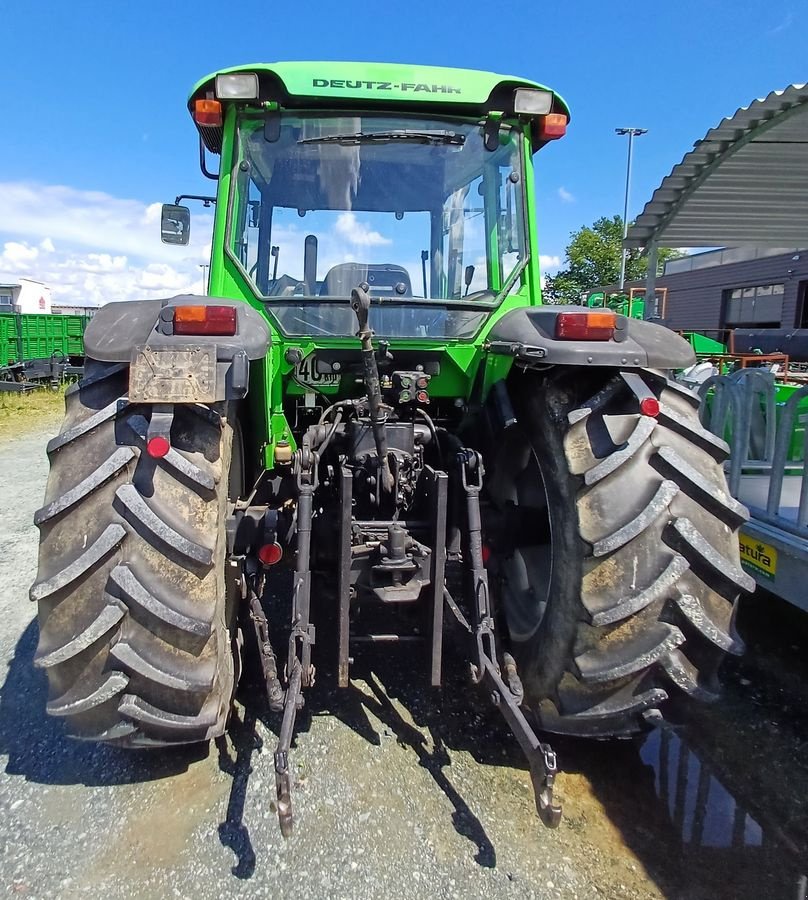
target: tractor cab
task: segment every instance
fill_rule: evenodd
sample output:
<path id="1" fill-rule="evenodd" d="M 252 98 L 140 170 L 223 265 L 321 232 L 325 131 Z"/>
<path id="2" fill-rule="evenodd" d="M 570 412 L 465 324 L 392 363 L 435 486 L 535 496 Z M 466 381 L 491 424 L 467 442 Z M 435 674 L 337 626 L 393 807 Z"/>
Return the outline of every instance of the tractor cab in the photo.
<path id="1" fill-rule="evenodd" d="M 371 298 L 373 330 L 382 338 L 472 339 L 510 291 L 531 283 L 538 301 L 538 262 L 530 256 L 531 155 L 534 149 L 564 133 L 569 113 L 560 97 L 540 85 L 485 73 L 419 67 L 339 63 L 284 63 L 229 70 L 204 79 L 194 90 L 188 103 L 199 132 L 204 172 L 206 151 L 221 154 L 217 218 L 211 272 L 211 293 L 244 299 L 264 309 L 274 326 L 285 336 L 347 337 L 356 333 L 356 321 L 348 303 L 352 288 L 365 282 Z"/>

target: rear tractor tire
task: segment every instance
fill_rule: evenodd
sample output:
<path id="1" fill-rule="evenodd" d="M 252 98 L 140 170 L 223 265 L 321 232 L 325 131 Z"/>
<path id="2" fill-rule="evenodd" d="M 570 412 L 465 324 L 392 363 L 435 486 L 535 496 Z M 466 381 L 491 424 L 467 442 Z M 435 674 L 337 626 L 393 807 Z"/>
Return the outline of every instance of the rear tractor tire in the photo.
<path id="1" fill-rule="evenodd" d="M 489 493 L 503 526 L 491 542 L 498 593 L 525 688 L 527 701 L 545 731 L 598 737 L 632 736 L 658 723 L 667 700 L 678 693 L 706 701 L 718 693 L 717 670 L 726 653 L 740 654 L 744 648 L 733 627 L 738 593 L 752 590 L 755 582 L 741 570 L 737 531 L 748 516 L 746 509 L 729 495 L 722 465 L 728 454 L 727 445 L 699 424 L 697 396 L 658 373 L 564 373 L 547 376 L 516 371 L 507 383 L 518 421 L 503 433 L 489 482 Z M 658 401 L 658 415 L 643 415 L 639 406 L 642 398 Z"/>
<path id="2" fill-rule="evenodd" d="M 44 505 L 34 516 L 40 531 L 39 569 L 30 597 L 38 602 L 40 637 L 34 663 L 46 671 L 49 683 L 48 713 L 64 718 L 73 736 L 134 747 L 202 742 L 225 732 L 236 680 L 233 592 L 227 587 L 225 526 L 234 431 L 226 404 L 175 406 L 168 454 L 155 460 L 144 451 L 150 408 L 127 403 L 128 366 L 88 361 L 85 378 L 66 392 L 66 417 L 60 433 L 47 445 L 51 465 Z"/>

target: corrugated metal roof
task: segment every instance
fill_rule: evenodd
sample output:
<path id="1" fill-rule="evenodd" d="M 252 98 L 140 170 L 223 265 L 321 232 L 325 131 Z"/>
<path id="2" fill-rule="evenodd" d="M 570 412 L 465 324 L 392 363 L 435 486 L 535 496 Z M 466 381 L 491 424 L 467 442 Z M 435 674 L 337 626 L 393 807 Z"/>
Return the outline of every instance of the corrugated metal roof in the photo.
<path id="1" fill-rule="evenodd" d="M 652 241 L 667 247 L 756 246 L 806 246 L 808 241 L 808 84 L 790 86 L 741 108 L 733 116 L 724 119 L 704 136 L 662 182 L 629 231 L 625 243 L 629 247 L 644 247 Z"/>

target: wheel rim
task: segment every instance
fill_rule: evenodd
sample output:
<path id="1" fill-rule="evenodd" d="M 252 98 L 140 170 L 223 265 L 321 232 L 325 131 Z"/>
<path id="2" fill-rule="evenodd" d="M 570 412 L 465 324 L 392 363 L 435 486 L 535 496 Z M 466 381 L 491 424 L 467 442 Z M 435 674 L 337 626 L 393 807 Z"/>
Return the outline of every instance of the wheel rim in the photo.
<path id="1" fill-rule="evenodd" d="M 491 497 L 502 515 L 502 526 L 495 549 L 495 569 L 500 597 L 512 641 L 519 643 L 528 641 L 536 634 L 544 617 L 549 599 L 554 567 L 553 554 L 552 523 L 546 491 L 539 463 L 526 435 L 520 431 L 507 441 L 499 459 Z"/>

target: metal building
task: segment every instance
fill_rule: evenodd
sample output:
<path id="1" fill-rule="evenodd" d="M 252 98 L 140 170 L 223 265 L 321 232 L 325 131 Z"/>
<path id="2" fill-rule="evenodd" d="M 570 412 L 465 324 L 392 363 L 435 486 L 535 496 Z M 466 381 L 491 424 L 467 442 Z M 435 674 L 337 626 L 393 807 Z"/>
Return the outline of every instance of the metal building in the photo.
<path id="1" fill-rule="evenodd" d="M 792 85 L 740 109 L 708 131 L 662 181 L 628 233 L 625 245 L 648 249 L 650 276 L 646 285 L 646 314 L 654 315 L 657 247 L 724 247 L 791 248 L 808 247 L 808 85 Z M 793 327 L 801 301 L 799 275 L 808 276 L 808 269 L 792 267 L 793 290 L 786 306 L 785 281 L 779 259 L 777 272 L 767 274 L 759 258 L 747 271 L 715 271 L 720 280 L 737 278 L 740 289 L 783 283 L 784 327 Z M 732 315 L 733 301 L 738 300 L 738 314 L 746 315 L 747 305 L 755 316 L 755 303 L 745 305 L 742 300 L 757 300 L 757 295 L 735 297 L 723 293 L 731 285 L 721 286 L 718 305 L 714 295 L 710 303 L 720 318 L 728 302 Z M 674 328 L 679 326 L 672 317 L 677 315 L 672 296 L 666 312 Z M 698 275 L 708 278 L 706 269 Z M 778 305 L 772 301 L 768 305 L 773 309 Z M 686 327 L 697 327 L 689 321 Z"/>
<path id="2" fill-rule="evenodd" d="M 666 262 L 663 274 L 654 282 L 660 299 L 657 312 L 667 325 L 675 330 L 698 331 L 725 341 L 729 330 L 735 328 L 808 328 L 808 249 L 740 247 L 714 250 L 690 255 Z M 634 289 L 635 293 L 645 287 L 645 282 L 626 282 L 626 290 Z M 607 293 L 618 292 L 617 284 L 604 287 Z"/>

